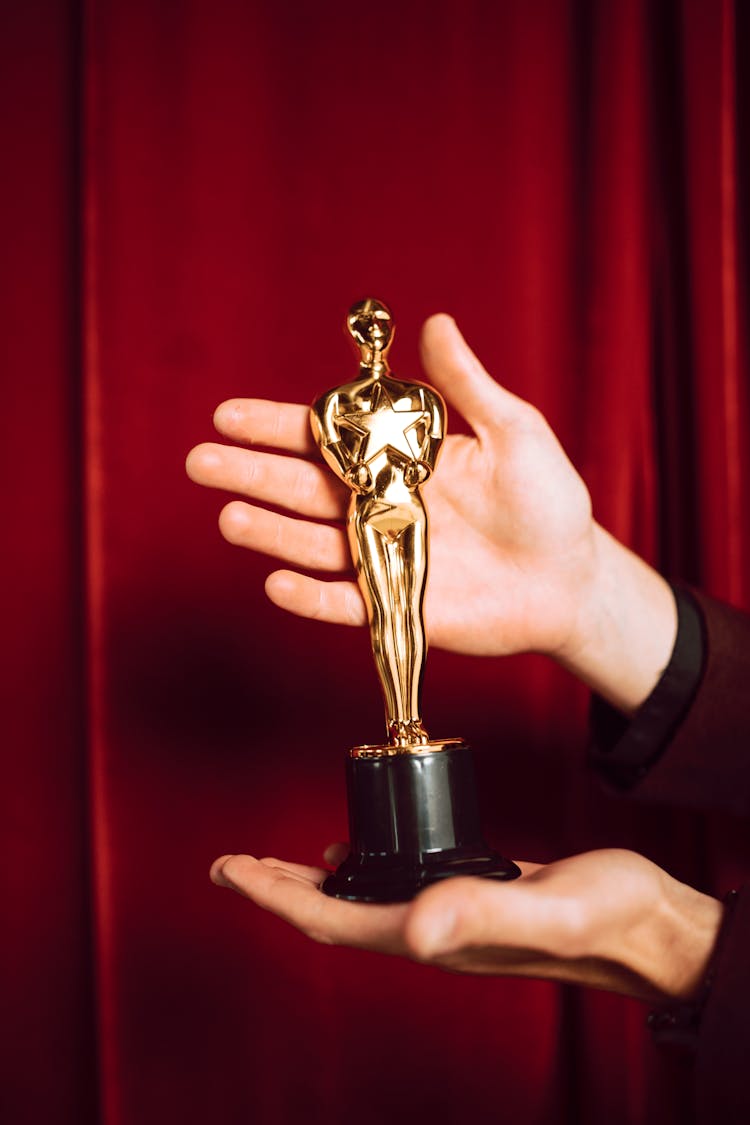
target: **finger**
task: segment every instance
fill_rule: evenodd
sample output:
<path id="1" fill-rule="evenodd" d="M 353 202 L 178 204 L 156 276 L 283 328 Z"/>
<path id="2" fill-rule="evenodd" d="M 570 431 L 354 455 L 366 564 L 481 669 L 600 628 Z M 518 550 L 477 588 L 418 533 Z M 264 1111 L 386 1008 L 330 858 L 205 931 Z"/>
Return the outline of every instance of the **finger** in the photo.
<path id="1" fill-rule="evenodd" d="M 409 948 L 420 958 L 440 956 L 460 949 L 489 947 L 552 951 L 558 947 L 562 931 L 564 906 L 543 893 L 534 884 L 526 885 L 522 879 L 517 882 L 501 883 L 475 878 L 458 878 L 429 889 L 419 898 L 409 919 L 405 936 Z"/>
<path id="2" fill-rule="evenodd" d="M 428 319 L 423 327 L 420 344 L 422 362 L 429 380 L 480 434 L 495 424 L 511 421 L 525 409 L 533 410 L 528 404 L 499 385 L 486 370 L 468 346 L 453 319 L 445 314 L 436 314 Z"/>
<path id="3" fill-rule="evenodd" d="M 265 591 L 270 600 L 279 607 L 299 616 L 333 623 L 360 626 L 366 623 L 365 607 L 358 589 L 355 583 L 342 581 L 326 582 L 287 570 L 279 570 L 269 575 L 265 584 Z"/>
<path id="4" fill-rule="evenodd" d="M 316 868 L 270 858 L 260 860 L 244 855 L 229 854 L 219 857 L 212 865 L 210 871 L 210 878 L 216 885 L 234 890 L 248 897 L 241 883 L 224 873 L 228 861 L 236 859 L 243 860 L 250 860 L 254 863 L 259 863 L 276 870 L 290 879 L 318 889 L 330 872 L 322 868 Z"/>
<path id="5" fill-rule="evenodd" d="M 266 857 L 259 861 L 264 864 L 282 871 L 289 875 L 310 883 L 318 888 L 330 874 L 330 871 L 324 868 L 296 863 L 277 859 L 273 857 Z"/>
<path id="6" fill-rule="evenodd" d="M 395 953 L 404 951 L 402 934 L 403 922 L 408 904 L 393 906 L 351 903 L 326 896 L 310 882 L 293 878 L 281 868 L 272 866 L 245 855 L 234 855 L 223 859 L 220 875 L 224 885 L 230 886 L 263 908 L 270 911 L 316 940 L 328 944 L 340 944 Z"/>
<path id="7" fill-rule="evenodd" d="M 351 570 L 352 560 L 343 531 L 326 525 L 291 518 L 239 501 L 232 501 L 220 512 L 219 525 L 222 535 L 231 543 L 273 556 L 303 568 L 333 571 Z"/>
<path id="8" fill-rule="evenodd" d="M 348 843 L 340 842 L 333 843 L 326 848 L 323 854 L 324 861 L 332 866 L 337 866 L 345 860 L 349 854 L 350 848 Z"/>
<path id="9" fill-rule="evenodd" d="M 259 861 L 264 864 L 282 871 L 290 877 L 310 884 L 318 888 L 331 872 L 327 869 L 278 860 L 270 856 Z M 226 854 L 215 860 L 210 869 L 210 879 L 218 885 L 233 889 L 237 889 L 223 874 L 224 866 L 229 859 L 234 857 L 230 854 Z"/>
<path id="10" fill-rule="evenodd" d="M 309 516 L 322 519 L 344 519 L 346 511 L 347 491 L 331 473 L 322 467 L 296 457 L 289 457 L 203 442 L 189 453 L 186 464 L 187 475 L 196 482 L 209 487 L 235 492 Z"/>
<path id="11" fill-rule="evenodd" d="M 224 878 L 222 874 L 223 868 L 226 861 L 232 858 L 231 854 L 226 854 L 217 858 L 212 864 L 210 869 L 209 876 L 212 882 L 219 886 L 229 887 L 230 885 Z"/>
<path id="12" fill-rule="evenodd" d="M 318 451 L 312 437 L 309 419 L 309 407 L 303 405 L 277 402 L 259 399 L 231 399 L 220 404 L 214 414 L 214 425 L 219 432 L 232 440 L 251 445 L 280 449 L 307 456 L 315 455 Z"/>

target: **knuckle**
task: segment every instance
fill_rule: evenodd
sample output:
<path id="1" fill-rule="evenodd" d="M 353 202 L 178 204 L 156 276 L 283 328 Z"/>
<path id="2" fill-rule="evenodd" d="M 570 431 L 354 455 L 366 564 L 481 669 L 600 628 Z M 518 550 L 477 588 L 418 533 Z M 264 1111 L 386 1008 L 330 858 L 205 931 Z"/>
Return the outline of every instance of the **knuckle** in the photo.
<path id="1" fill-rule="evenodd" d="M 315 595 L 311 603 L 310 612 L 311 619 L 316 620 L 320 620 L 325 617 L 326 599 L 326 593 L 324 585 L 317 581 L 316 586 Z"/>
<path id="2" fill-rule="evenodd" d="M 289 558 L 288 545 L 288 528 L 285 522 L 280 518 L 275 518 L 267 529 L 267 549 L 269 553 L 277 557 Z"/>
<path id="3" fill-rule="evenodd" d="M 257 454 L 249 453 L 245 453 L 242 464 L 242 473 L 244 490 L 249 491 L 260 486 L 263 480 L 263 463 L 261 459 Z"/>
<path id="4" fill-rule="evenodd" d="M 349 586 L 346 590 L 344 603 L 345 615 L 345 619 L 352 625 L 358 626 L 364 623 L 364 607 L 361 596 L 357 588 L 353 586 Z"/>
<path id="5" fill-rule="evenodd" d="M 295 507 L 306 510 L 313 498 L 317 481 L 310 467 L 299 465 L 296 470 L 292 487 L 292 497 Z"/>
<path id="6" fill-rule="evenodd" d="M 309 565 L 321 569 L 325 568 L 329 556 L 327 528 L 317 525 L 303 524 L 300 529 L 303 533 L 300 537 L 300 546 L 301 552 L 308 561 Z"/>
<path id="7" fill-rule="evenodd" d="M 433 888 L 428 888 L 416 902 L 406 919 L 403 935 L 405 944 L 411 957 L 422 962 L 432 962 L 449 952 L 454 952 L 464 947 L 467 927 L 467 917 L 471 912 L 471 904 L 464 901 L 445 902 L 443 889 L 439 884 Z"/>
<path id="8" fill-rule="evenodd" d="M 277 405 L 270 410 L 269 433 L 271 443 L 276 445 L 281 437 L 282 429 L 282 423 L 281 408 Z"/>
<path id="9" fill-rule="evenodd" d="M 416 961 L 425 962 L 430 960 L 431 952 L 427 928 L 419 914 L 415 912 L 408 916 L 403 933 L 405 947 L 409 956 Z"/>
<path id="10" fill-rule="evenodd" d="M 322 525 L 309 525 L 309 537 L 308 541 L 309 555 L 319 569 L 330 570 L 340 569 L 346 565 L 345 553 L 339 532 L 329 527 Z"/>
<path id="11" fill-rule="evenodd" d="M 548 424 L 545 417 L 537 407 L 527 402 L 523 402 L 519 404 L 517 417 L 515 423 L 518 429 L 528 433 L 540 434 L 548 430 Z"/>

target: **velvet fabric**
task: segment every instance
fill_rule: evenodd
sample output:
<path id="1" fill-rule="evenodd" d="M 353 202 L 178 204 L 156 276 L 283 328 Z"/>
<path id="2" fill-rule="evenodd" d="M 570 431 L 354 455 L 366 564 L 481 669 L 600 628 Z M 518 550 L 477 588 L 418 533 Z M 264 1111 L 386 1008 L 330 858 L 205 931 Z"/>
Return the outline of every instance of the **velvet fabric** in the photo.
<path id="1" fill-rule="evenodd" d="M 371 954 L 318 946 L 207 881 L 212 858 L 238 850 L 310 861 L 346 832 L 342 755 L 349 745 L 380 738 L 382 713 L 365 633 L 286 617 L 263 599 L 269 561 L 226 546 L 214 527 L 221 500 L 187 482 L 182 465 L 189 446 L 210 437 L 213 406 L 237 394 L 307 401 L 354 370 L 340 324 L 351 301 L 368 293 L 390 302 L 398 320 L 393 369 L 418 377 L 417 331 L 427 313 L 450 311 L 494 376 L 544 411 L 591 490 L 598 520 L 667 573 L 738 605 L 750 605 L 747 301 L 750 9 L 726 0 L 493 3 L 447 0 L 347 4 L 124 0 L 1 4 L 3 304 L 4 686 L 0 831 L 2 925 L 0 1118 L 11 1125 L 202 1125 L 407 1122 L 620 1125 L 692 1121 L 690 1066 L 649 1042 L 641 1004 L 541 982 L 460 977 Z M 542 861 L 603 845 L 635 848 L 692 884 L 719 894 L 748 875 L 746 827 L 740 818 L 613 799 L 583 770 L 587 694 L 541 656 L 481 661 L 430 653 L 424 713 L 435 735 L 464 735 L 476 748 L 487 836 L 508 855 Z"/>

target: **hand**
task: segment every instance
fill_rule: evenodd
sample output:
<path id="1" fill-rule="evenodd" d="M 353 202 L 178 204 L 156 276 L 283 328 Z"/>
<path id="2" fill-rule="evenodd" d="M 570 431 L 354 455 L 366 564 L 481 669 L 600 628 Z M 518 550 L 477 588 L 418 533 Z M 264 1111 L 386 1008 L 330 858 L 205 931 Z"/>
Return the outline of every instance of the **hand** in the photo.
<path id="1" fill-rule="evenodd" d="M 454 878 L 426 889 L 410 903 L 391 905 L 358 904 L 329 898 L 320 891 L 327 869 L 240 855 L 220 857 L 212 866 L 211 877 L 217 885 L 234 889 L 319 942 L 349 946 L 399 955 L 458 972 L 536 977 L 597 987 L 652 1002 L 691 998 L 700 986 L 723 913 L 720 902 L 678 882 L 645 858 L 628 851 L 613 849 L 588 853 L 546 865 L 521 862 L 522 878 L 502 885 L 484 879 Z M 339 844 L 325 854 L 330 863 L 343 859 L 347 849 Z"/>
<path id="2" fill-rule="evenodd" d="M 442 314 L 428 319 L 422 335 L 422 360 L 428 378 L 473 427 L 473 436 L 447 436 L 437 470 L 424 489 L 431 519 L 430 573 L 424 615 L 431 643 L 457 652 L 496 655 L 532 650 L 551 654 L 622 710 L 634 710 L 650 692 L 671 652 L 676 628 L 675 604 L 666 582 L 594 523 L 588 491 L 538 410 L 498 385 L 478 362 L 450 318 Z M 312 440 L 306 406 L 237 399 L 221 404 L 214 415 L 217 429 L 230 440 L 283 453 L 205 443 L 190 451 L 187 472 L 198 483 L 243 494 L 252 500 L 285 508 L 301 519 L 279 514 L 257 505 L 234 500 L 221 511 L 220 528 L 228 541 L 273 555 L 303 571 L 340 571 L 348 577 L 328 583 L 291 569 L 271 572 L 265 590 L 273 602 L 291 612 L 332 622 L 365 624 L 365 608 L 353 578 L 344 527 L 349 492 L 321 462 Z"/>
<path id="3" fill-rule="evenodd" d="M 475 436 L 448 436 L 426 495 L 431 521 L 431 558 L 425 612 L 431 643 L 464 653 L 497 654 L 530 649 L 553 651 L 565 643 L 573 629 L 580 593 L 590 582 L 594 564 L 593 526 L 588 492 L 539 413 L 495 383 L 479 364 L 448 317 L 438 315 L 426 323 L 421 349 L 428 378 L 474 426 Z M 343 529 L 333 529 L 314 521 L 345 521 L 348 492 L 320 462 L 311 437 L 306 406 L 236 399 L 218 406 L 214 423 L 223 435 L 248 445 L 272 447 L 292 457 L 209 444 L 196 447 L 188 457 L 188 474 L 198 483 L 242 493 L 255 500 L 285 507 L 304 519 L 294 520 L 236 500 L 220 514 L 221 531 L 230 541 L 272 554 L 304 570 L 351 571 L 351 561 Z M 338 622 L 364 624 L 365 610 L 354 581 L 327 583 L 288 570 L 271 574 L 266 590 L 273 601 L 292 612 Z"/>

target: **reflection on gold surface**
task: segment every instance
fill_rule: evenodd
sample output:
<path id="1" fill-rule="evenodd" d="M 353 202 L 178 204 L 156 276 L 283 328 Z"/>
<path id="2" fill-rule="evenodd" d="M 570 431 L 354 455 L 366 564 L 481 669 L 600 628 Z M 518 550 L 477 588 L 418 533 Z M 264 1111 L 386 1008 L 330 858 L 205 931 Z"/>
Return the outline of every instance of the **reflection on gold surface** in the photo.
<path id="1" fill-rule="evenodd" d="M 399 381 L 391 374 L 386 357 L 395 331 L 389 308 L 372 298 L 354 304 L 347 318 L 347 327 L 360 352 L 359 377 L 324 394 L 311 408 L 311 429 L 328 465 L 352 490 L 348 519 L 349 544 L 369 619 L 373 652 L 385 700 L 388 743 L 382 747 L 359 747 L 355 754 L 417 753 L 457 744 L 453 740 L 430 744 L 421 716 L 421 689 L 427 648 L 423 618 L 423 605 L 428 563 L 428 520 L 419 487 L 431 476 L 445 432 L 445 405 L 440 395 L 425 384 Z"/>

